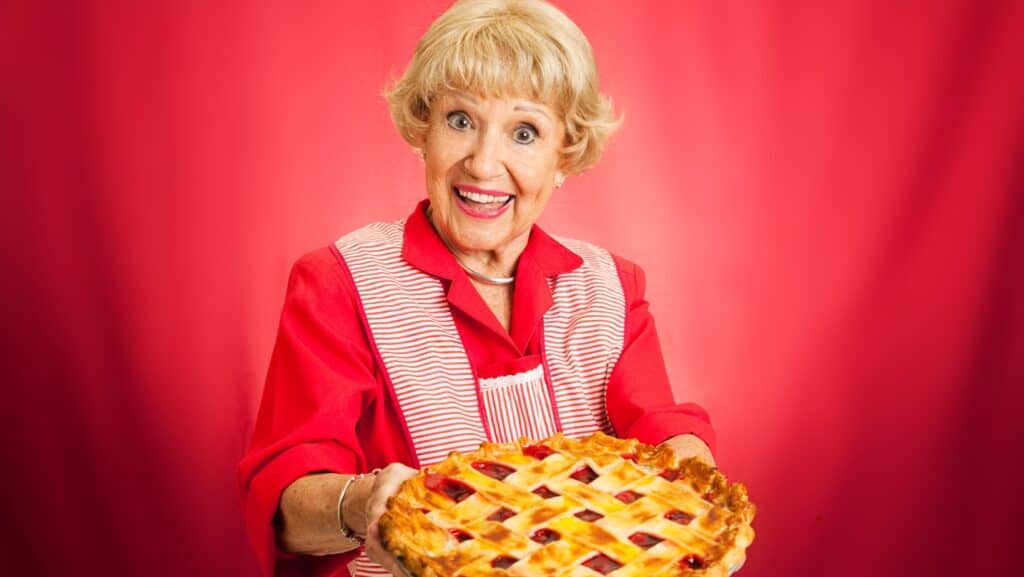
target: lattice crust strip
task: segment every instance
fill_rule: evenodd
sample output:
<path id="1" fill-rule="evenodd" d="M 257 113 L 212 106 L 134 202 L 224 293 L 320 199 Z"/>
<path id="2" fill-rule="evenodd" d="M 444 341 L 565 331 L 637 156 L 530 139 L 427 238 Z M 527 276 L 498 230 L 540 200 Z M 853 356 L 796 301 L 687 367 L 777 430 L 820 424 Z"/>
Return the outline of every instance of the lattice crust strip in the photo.
<path id="1" fill-rule="evenodd" d="M 379 524 L 385 545 L 416 577 L 465 577 L 503 575 L 515 577 L 554 576 L 588 577 L 671 576 L 725 577 L 741 565 L 754 535 L 751 525 L 755 510 L 742 483 L 729 483 L 719 471 L 694 459 L 678 460 L 670 449 L 598 434 L 576 440 L 558 434 L 537 443 L 526 439 L 506 444 L 483 443 L 478 451 L 464 455 L 452 452 L 447 459 L 406 482 L 390 502 Z"/>

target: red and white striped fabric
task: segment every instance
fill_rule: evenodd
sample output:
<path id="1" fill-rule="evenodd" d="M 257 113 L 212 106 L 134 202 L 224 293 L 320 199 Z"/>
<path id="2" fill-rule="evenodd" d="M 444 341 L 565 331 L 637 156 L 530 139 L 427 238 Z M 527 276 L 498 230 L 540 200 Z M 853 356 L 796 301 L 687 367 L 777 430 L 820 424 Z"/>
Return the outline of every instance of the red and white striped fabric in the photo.
<path id="1" fill-rule="evenodd" d="M 624 347 L 626 303 L 624 294 L 613 257 L 607 251 L 585 242 L 559 238 L 557 240 L 582 258 L 584 264 L 574 271 L 548 279 L 554 303 L 544 316 L 544 360 L 551 380 L 563 432 L 570 437 L 584 436 L 599 430 L 612 434 L 605 401 L 606 385 Z"/>
<path id="2" fill-rule="evenodd" d="M 489 378 L 479 378 L 479 385 L 486 418 L 489 422 L 492 440 L 496 442 L 512 442 L 524 436 L 534 439 L 543 439 L 557 432 L 552 401 L 542 365 L 538 364 L 535 368 L 515 374 Z"/>
<path id="3" fill-rule="evenodd" d="M 482 441 L 508 442 L 523 437 L 544 438 L 560 429 L 570 436 L 583 436 L 597 430 L 611 431 L 605 408 L 605 391 L 608 379 L 623 349 L 625 301 L 614 261 L 608 252 L 580 241 L 558 240 L 584 259 L 581 268 L 548 279 L 554 302 L 543 317 L 544 350 L 537 366 L 513 374 L 478 377 L 474 372 L 451 314 L 442 281 L 408 264 L 401 255 L 405 220 L 392 223 L 375 223 L 339 239 L 335 245 L 347 264 L 360 297 L 372 341 L 401 410 L 420 466 L 440 462 L 451 450 L 474 451 Z M 353 577 L 388 574 L 362 554 L 348 565 Z"/>
<path id="4" fill-rule="evenodd" d="M 488 440 L 480 413 L 474 374 L 449 309 L 444 287 L 439 280 L 409 265 L 401 256 L 404 220 L 397 223 L 376 223 L 342 237 L 335 244 L 347 264 L 359 294 L 371 337 L 400 406 L 419 464 L 423 466 L 442 461 L 452 449 L 465 452 L 476 450 L 481 443 Z"/>
<path id="5" fill-rule="evenodd" d="M 392 573 L 388 571 L 378 564 L 369 559 L 361 549 L 359 555 L 352 561 L 348 565 L 349 572 L 352 577 L 391 577 Z"/>

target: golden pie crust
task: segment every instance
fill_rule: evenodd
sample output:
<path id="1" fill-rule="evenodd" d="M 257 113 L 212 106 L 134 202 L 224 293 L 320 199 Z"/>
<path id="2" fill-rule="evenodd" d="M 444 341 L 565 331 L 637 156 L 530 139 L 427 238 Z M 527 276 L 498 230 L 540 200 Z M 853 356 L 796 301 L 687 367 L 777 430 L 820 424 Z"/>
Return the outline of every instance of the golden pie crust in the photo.
<path id="1" fill-rule="evenodd" d="M 696 459 L 678 460 L 670 448 L 598 434 L 577 440 L 558 434 L 539 442 L 523 439 L 516 443 L 483 443 L 478 451 L 463 455 L 456 452 L 406 482 L 391 500 L 379 524 L 384 545 L 417 577 L 526 576 L 683 576 L 726 577 L 741 565 L 754 534 L 750 524 L 756 511 L 743 484 L 731 483 L 717 470 Z"/>

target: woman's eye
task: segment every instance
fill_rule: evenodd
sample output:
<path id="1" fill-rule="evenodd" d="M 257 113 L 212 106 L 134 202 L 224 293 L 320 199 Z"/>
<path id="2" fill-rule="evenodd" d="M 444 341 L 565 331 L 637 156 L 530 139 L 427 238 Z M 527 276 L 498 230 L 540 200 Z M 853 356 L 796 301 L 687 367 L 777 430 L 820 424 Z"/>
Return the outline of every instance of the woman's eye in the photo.
<path id="1" fill-rule="evenodd" d="M 447 117 L 447 124 L 454 129 L 462 131 L 471 128 L 472 124 L 465 113 L 456 111 L 448 114 Z"/>
<path id="2" fill-rule="evenodd" d="M 530 144 L 537 138 L 538 134 L 536 130 L 531 126 L 526 125 L 516 128 L 513 134 L 513 137 L 516 142 L 522 144 Z"/>

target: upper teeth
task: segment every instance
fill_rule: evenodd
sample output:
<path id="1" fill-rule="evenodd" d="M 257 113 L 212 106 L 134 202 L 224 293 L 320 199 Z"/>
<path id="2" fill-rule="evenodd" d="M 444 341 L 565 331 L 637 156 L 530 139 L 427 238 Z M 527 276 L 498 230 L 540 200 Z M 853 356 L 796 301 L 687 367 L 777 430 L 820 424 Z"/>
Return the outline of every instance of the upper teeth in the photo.
<path id="1" fill-rule="evenodd" d="M 474 192 L 464 191 L 460 189 L 457 189 L 460 196 L 463 198 L 479 203 L 496 203 L 505 202 L 512 195 L 497 196 L 486 194 L 482 194 Z"/>

